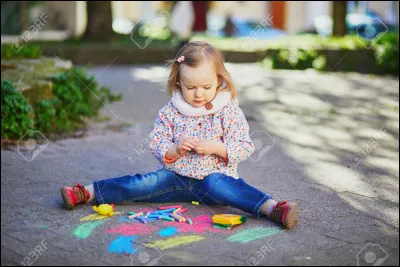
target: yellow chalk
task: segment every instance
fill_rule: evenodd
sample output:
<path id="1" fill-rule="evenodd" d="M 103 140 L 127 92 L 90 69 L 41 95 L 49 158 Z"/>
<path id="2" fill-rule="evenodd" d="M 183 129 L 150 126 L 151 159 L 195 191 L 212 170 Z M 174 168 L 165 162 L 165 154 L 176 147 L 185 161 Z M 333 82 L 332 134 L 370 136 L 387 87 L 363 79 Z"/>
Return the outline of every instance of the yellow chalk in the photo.
<path id="1" fill-rule="evenodd" d="M 176 209 L 174 212 L 173 210 L 173 214 L 175 214 L 181 210 L 181 208 Z"/>
<path id="2" fill-rule="evenodd" d="M 143 212 L 139 212 L 141 213 L 137 213 L 133 215 L 128 216 L 129 219 L 132 219 L 138 216 L 142 216 L 143 214 Z"/>
<path id="3" fill-rule="evenodd" d="M 183 220 L 182 217 L 178 216 L 180 215 L 174 214 L 169 215 L 171 216 L 180 222 L 184 221 Z"/>
<path id="4" fill-rule="evenodd" d="M 193 201 L 192 200 L 192 204 L 195 205 L 199 205 L 199 202 Z"/>
<path id="5" fill-rule="evenodd" d="M 183 222 L 186 222 L 186 219 L 183 217 L 179 215 L 175 214 L 176 216 L 180 218 Z"/>

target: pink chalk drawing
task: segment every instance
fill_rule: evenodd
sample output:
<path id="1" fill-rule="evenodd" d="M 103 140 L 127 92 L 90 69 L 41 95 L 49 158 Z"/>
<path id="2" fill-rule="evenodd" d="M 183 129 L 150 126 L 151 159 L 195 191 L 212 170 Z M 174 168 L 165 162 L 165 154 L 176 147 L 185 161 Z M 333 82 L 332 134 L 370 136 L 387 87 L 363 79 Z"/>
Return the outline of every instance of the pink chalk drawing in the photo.
<path id="1" fill-rule="evenodd" d="M 201 233 L 211 232 L 224 233 L 230 233 L 230 231 L 227 231 L 213 227 L 213 223 L 211 217 L 210 217 L 206 215 L 201 215 L 190 219 L 193 221 L 193 224 L 189 224 L 185 222 L 186 223 L 168 222 L 169 221 L 164 222 L 164 226 L 172 226 L 177 228 L 178 232 L 182 233 L 193 232 L 198 234 Z"/>
<path id="2" fill-rule="evenodd" d="M 150 225 L 138 224 L 123 224 L 113 229 L 106 230 L 105 232 L 108 233 L 117 233 L 121 234 L 125 236 L 142 235 L 146 235 L 151 233 L 154 232 L 159 231 L 159 227 Z"/>

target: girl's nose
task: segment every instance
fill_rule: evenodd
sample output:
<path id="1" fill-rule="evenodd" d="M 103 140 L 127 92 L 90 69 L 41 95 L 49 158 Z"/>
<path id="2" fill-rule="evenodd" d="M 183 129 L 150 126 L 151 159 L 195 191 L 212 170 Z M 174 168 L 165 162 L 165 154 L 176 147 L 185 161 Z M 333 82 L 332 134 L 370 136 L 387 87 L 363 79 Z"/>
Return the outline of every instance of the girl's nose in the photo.
<path id="1" fill-rule="evenodd" d="M 202 92 L 201 89 L 196 89 L 195 93 L 195 97 L 198 98 L 202 96 Z"/>

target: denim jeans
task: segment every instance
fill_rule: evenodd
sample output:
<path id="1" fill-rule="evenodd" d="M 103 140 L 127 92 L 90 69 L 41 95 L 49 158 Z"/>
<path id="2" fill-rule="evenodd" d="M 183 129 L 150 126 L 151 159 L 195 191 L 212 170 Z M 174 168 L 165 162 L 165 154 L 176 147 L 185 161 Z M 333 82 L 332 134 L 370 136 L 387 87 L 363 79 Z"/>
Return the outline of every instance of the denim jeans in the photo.
<path id="1" fill-rule="evenodd" d="M 198 180 L 180 175 L 168 170 L 163 169 L 157 171 L 144 174 L 128 175 L 116 178 L 101 180 L 96 180 L 93 184 L 95 193 L 95 197 L 98 204 L 108 203 L 112 203 L 116 204 L 124 202 L 150 202 L 154 203 L 171 202 L 186 202 L 197 201 L 203 204 L 210 205 L 227 205 L 236 208 L 260 218 L 260 208 L 266 201 L 272 197 L 246 183 L 242 178 L 236 179 L 221 173 L 214 173 L 207 176 L 202 180 Z"/>

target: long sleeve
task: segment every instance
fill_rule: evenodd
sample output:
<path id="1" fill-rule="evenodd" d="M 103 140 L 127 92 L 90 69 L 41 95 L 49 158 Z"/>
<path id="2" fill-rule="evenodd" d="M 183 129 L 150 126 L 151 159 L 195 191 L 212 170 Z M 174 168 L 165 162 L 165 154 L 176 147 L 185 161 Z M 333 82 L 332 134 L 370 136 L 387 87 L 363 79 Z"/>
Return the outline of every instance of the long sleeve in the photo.
<path id="1" fill-rule="evenodd" d="M 222 124 L 224 131 L 224 142 L 226 146 L 228 158 L 228 164 L 233 164 L 238 163 L 245 160 L 254 152 L 255 148 L 254 144 L 251 140 L 249 133 L 249 126 L 245 117 L 241 109 L 235 104 L 231 102 L 224 113 L 222 120 Z"/>
<path id="2" fill-rule="evenodd" d="M 165 156 L 170 147 L 174 144 L 173 139 L 173 134 L 172 125 L 168 119 L 164 110 L 166 109 L 161 109 L 159 112 L 155 122 L 154 127 L 150 135 L 151 140 L 150 144 L 150 148 L 151 152 L 154 156 L 154 157 L 160 161 L 165 162 Z"/>

